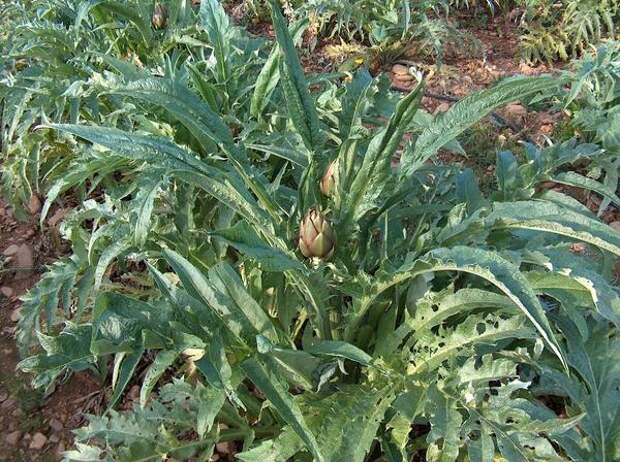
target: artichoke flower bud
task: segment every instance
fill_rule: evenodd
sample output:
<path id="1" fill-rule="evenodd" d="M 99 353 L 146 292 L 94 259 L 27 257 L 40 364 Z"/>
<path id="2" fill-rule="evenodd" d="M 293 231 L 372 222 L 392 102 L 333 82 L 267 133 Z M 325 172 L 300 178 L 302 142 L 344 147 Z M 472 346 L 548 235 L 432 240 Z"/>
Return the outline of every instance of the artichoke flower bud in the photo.
<path id="1" fill-rule="evenodd" d="M 320 182 L 320 189 L 323 195 L 330 197 L 334 192 L 336 184 L 336 176 L 338 165 L 336 161 L 332 161 L 329 165 L 325 172 L 325 173 Z"/>
<path id="2" fill-rule="evenodd" d="M 299 249 L 306 258 L 314 257 L 322 259 L 329 258 L 333 254 L 336 242 L 336 235 L 329 221 L 316 209 L 310 209 L 301 222 L 299 234 Z"/>
<path id="3" fill-rule="evenodd" d="M 162 29 L 166 26 L 167 20 L 167 10 L 165 6 L 160 3 L 156 3 L 154 7 L 152 18 L 152 24 L 153 28 L 157 30 Z"/>

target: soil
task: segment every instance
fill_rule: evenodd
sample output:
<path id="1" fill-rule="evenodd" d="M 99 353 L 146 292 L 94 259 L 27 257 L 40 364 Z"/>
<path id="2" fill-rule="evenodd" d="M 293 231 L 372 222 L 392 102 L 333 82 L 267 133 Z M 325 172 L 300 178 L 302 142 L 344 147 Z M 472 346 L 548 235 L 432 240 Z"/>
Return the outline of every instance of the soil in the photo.
<path id="1" fill-rule="evenodd" d="M 20 462 L 60 460 L 62 452 L 71 446 L 73 439 L 71 431 L 83 425 L 85 412 L 94 412 L 93 401 L 102 388 L 86 374 L 74 374 L 64 382 L 57 385 L 55 390 L 46 397 L 41 390 L 33 390 L 29 384 L 30 378 L 16 368 L 20 358 L 13 336 L 21 304 L 20 297 L 38 281 L 46 265 L 57 259 L 58 249 L 52 244 L 51 233 L 40 233 L 38 227 L 38 207 L 33 208 L 34 214 L 26 221 L 18 221 L 14 218 L 12 208 L 0 200 L 0 277 L 0 430 L 0 448 L 0 460 Z M 10 255 L 15 246 L 20 249 L 17 254 Z"/>
<path id="2" fill-rule="evenodd" d="M 41 234 L 38 225 L 39 201 L 33 200 L 31 217 L 25 221 L 16 220 L 10 207 L 0 200 L 0 256 L 12 246 L 19 246 L 23 261 L 30 259 L 30 265 L 14 272 L 15 261 L 0 260 L 0 294 L 0 431 L 0 461 L 61 461 L 61 454 L 73 441 L 72 430 L 84 424 L 86 414 L 102 412 L 104 388 L 86 373 L 73 374 L 46 395 L 29 387 L 29 378 L 17 370 L 19 357 L 13 336 L 21 302 L 19 298 L 39 280 L 45 265 L 54 261 L 63 251 L 54 228 L 67 210 L 59 209 L 51 215 L 54 220 Z M 488 86 L 501 77 L 517 74 L 531 75 L 549 72 L 552 68 L 546 65 L 532 67 L 517 60 L 517 32 L 514 26 L 500 18 L 495 18 L 482 25 L 478 24 L 473 32 L 481 47 L 478 53 L 448 56 L 441 68 L 432 70 L 432 75 L 428 80 L 428 92 L 438 95 L 460 98 Z M 519 141 L 526 137 L 540 143 L 557 130 L 565 115 L 557 112 L 537 112 L 519 105 L 512 105 L 499 112 L 517 131 L 486 122 L 468 135 L 476 138 L 471 144 L 479 148 L 486 139 L 488 152 L 477 152 L 467 157 L 441 152 L 440 160 L 471 166 L 492 178 L 495 152 L 498 146 L 517 147 Z M 330 43 L 321 43 L 312 54 L 303 58 L 304 67 L 310 72 L 330 71 L 334 66 L 324 49 Z M 574 196 L 596 211 L 600 199 L 594 195 L 563 187 L 564 191 Z M 429 112 L 446 111 L 451 103 L 442 99 L 424 97 L 423 104 Z M 267 36 L 274 36 L 271 27 L 265 23 L 251 24 L 252 33 Z M 432 66 L 404 57 L 400 65 L 415 66 L 430 74 Z M 602 216 L 607 223 L 620 220 L 620 213 L 617 208 L 611 208 Z M 395 80 L 394 85 L 406 91 L 412 87 Z M 391 63 L 382 69 L 391 72 Z M 463 17 L 465 22 L 472 18 Z M 561 187 L 552 184 L 547 187 Z"/>

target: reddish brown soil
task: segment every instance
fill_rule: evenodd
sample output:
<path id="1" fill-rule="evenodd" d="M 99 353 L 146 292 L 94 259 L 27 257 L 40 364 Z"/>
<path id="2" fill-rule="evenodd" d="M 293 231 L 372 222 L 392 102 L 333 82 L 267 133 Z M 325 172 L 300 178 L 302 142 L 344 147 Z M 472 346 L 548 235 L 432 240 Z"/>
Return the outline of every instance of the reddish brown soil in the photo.
<path id="1" fill-rule="evenodd" d="M 37 212 L 28 222 L 19 222 L 14 218 L 12 209 L 0 199 L 0 257 L 4 263 L 0 277 L 0 349 L 0 448 L 0 460 L 20 462 L 61 460 L 61 453 L 71 445 L 73 439 L 71 431 L 83 425 L 85 413 L 96 411 L 100 387 L 86 374 L 74 374 L 66 382 L 58 384 L 50 396 L 44 397 L 42 392 L 33 390 L 29 387 L 30 378 L 18 371 L 16 366 L 20 359 L 13 336 L 21 304 L 19 297 L 37 282 L 46 265 L 54 261 L 57 250 L 50 239 L 51 233 L 39 234 Z M 31 264 L 13 272 L 16 263 L 2 254 L 13 244 L 22 247 L 22 259 L 31 257 Z"/>

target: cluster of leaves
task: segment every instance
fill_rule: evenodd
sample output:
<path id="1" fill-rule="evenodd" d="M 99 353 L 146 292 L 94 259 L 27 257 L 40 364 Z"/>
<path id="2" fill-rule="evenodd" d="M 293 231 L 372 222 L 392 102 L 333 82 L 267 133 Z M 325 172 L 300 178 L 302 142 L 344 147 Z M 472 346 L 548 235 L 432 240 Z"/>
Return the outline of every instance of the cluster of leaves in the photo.
<path id="1" fill-rule="evenodd" d="M 173 29 L 142 43 L 134 23 L 148 24 L 152 9 L 136 2 L 132 18 L 119 12 L 83 33 L 118 32 L 112 43 L 147 44 L 139 65 L 125 54 L 83 69 L 88 103 L 47 116 L 54 104 L 43 96 L 22 105 L 38 117 L 18 118 L 17 129 L 5 139 L 9 151 L 35 134 L 68 154 L 47 188 L 41 223 L 59 195 L 82 188 L 86 200 L 63 222 L 63 236 L 72 243 L 73 255 L 53 266 L 26 298 L 17 332 L 25 357 L 20 368 L 34 374 L 36 386 L 46 387 L 74 372 L 88 370 L 111 382 L 108 412 L 77 432 L 76 448 L 66 453 L 66 460 L 209 460 L 219 442 L 235 441 L 241 461 L 405 461 L 422 452 L 428 461 L 492 461 L 499 455 L 509 461 L 612 461 L 620 458 L 620 297 L 608 280 L 620 250 L 620 235 L 571 197 L 537 187 L 541 182 L 567 180 L 562 168 L 578 161 L 607 158 L 601 145 L 571 141 L 545 148 L 529 147 L 524 164 L 505 151 L 496 160 L 497 189 L 485 197 L 471 171 L 432 162 L 439 148 L 460 149 L 454 139 L 496 108 L 513 101 L 560 93 L 574 81 L 570 75 L 504 79 L 492 88 L 469 96 L 434 118 L 419 109 L 424 83 L 400 100 L 387 92 L 390 83 L 362 69 L 340 81 L 338 76 L 305 76 L 294 46 L 306 23 L 286 24 L 279 7 L 272 5 L 272 19 L 278 42 L 272 48 L 232 26 L 218 0 L 203 0 L 195 13 L 184 0 L 175 0 L 166 7 L 186 12 L 186 30 L 174 45 L 161 47 Z M 305 259 L 297 246 L 299 224 L 311 209 L 330 223 L 337 240 L 329 260 Z M 132 412 L 114 412 L 129 384 L 140 384 L 139 401 Z M 72 9 L 83 25 L 96 20 L 98 3 L 85 2 Z M 333 188 L 327 197 L 318 185 L 331 165 Z M 578 186 L 598 192 L 611 189 L 592 179 Z M 575 242 L 585 243 L 588 252 L 572 252 Z M 76 22 L 56 24 L 58 31 L 70 30 Z M 42 76 L 55 71 L 40 62 Z M 37 80 L 23 87 L 39 89 Z M 54 3 L 53 15 L 65 10 Z"/>
<path id="2" fill-rule="evenodd" d="M 531 61 L 552 61 L 557 59 L 564 60 L 581 55 L 593 45 L 597 44 L 603 39 L 616 37 L 617 31 L 616 26 L 620 20 L 620 2 L 616 0 L 563 0 L 559 2 L 548 0 L 524 0 L 524 12 L 521 22 L 521 27 L 523 31 L 520 47 L 525 58 Z"/>
<path id="3" fill-rule="evenodd" d="M 344 39 L 347 46 L 338 47 L 340 54 L 347 54 L 347 48 L 356 43 L 366 48 L 364 54 L 387 55 L 388 62 L 409 51 L 433 56 L 440 61 L 447 46 L 465 40 L 471 42 L 470 48 L 475 49 L 475 42 L 450 19 L 451 11 L 461 9 L 476 9 L 478 14 L 499 13 L 518 21 L 521 34 L 519 47 L 524 58 L 531 62 L 565 61 L 583 55 L 592 46 L 617 35 L 616 25 L 620 19 L 620 3 L 616 0 L 563 0 L 559 3 L 551 0 L 428 0 L 412 2 L 408 0 L 398 0 L 377 2 L 373 0 L 312 0 L 308 2 L 282 1 L 282 5 L 290 18 L 310 17 L 312 43 L 316 43 L 317 36 Z M 264 0 L 249 0 L 243 4 L 249 14 L 262 18 L 268 9 L 268 2 Z M 359 53 L 359 46 L 354 49 Z"/>
<path id="4" fill-rule="evenodd" d="M 454 2 L 449 0 L 426 0 L 413 2 L 400 0 L 379 1 L 373 0 L 311 0 L 306 2 L 294 1 L 285 1 L 281 2 L 288 17 L 292 19 L 309 18 L 310 23 L 306 37 L 310 47 L 314 46 L 319 38 L 331 40 L 335 38 L 341 39 L 341 46 L 334 46 L 342 56 L 359 54 L 386 62 L 392 61 L 405 54 L 416 54 L 424 56 L 433 56 L 438 62 L 442 60 L 447 46 L 457 42 L 470 44 L 471 48 L 475 48 L 475 39 L 456 28 L 448 15 Z M 246 1 L 248 13 L 260 17 L 268 5 L 268 0 Z"/>
<path id="5" fill-rule="evenodd" d="M 577 135 L 581 141 L 596 144 L 605 150 L 606 155 L 592 160 L 587 166 L 587 177 L 580 177 L 573 172 L 561 182 L 571 186 L 584 187 L 592 179 L 599 180 L 606 189 L 600 189 L 594 184 L 594 190 L 604 198 L 598 210 L 599 217 L 615 199 L 620 161 L 620 43 L 611 41 L 600 46 L 593 52 L 586 54 L 582 60 L 575 62 L 565 74 L 570 82 L 569 91 L 560 92 L 557 96 L 558 108 L 571 116 L 567 128 L 570 136 Z"/>

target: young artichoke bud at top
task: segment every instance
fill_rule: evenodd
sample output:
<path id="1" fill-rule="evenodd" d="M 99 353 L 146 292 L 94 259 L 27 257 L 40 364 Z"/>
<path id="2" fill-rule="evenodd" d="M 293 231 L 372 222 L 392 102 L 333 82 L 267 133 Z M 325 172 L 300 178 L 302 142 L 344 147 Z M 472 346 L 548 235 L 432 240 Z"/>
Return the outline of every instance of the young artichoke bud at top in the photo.
<path id="1" fill-rule="evenodd" d="M 336 235 L 329 221 L 317 209 L 310 209 L 301 222 L 299 234 L 299 249 L 305 257 L 314 257 L 323 259 L 328 258 L 333 254 L 336 242 Z"/>
<path id="2" fill-rule="evenodd" d="M 336 176 L 338 165 L 336 161 L 332 161 L 329 165 L 325 172 L 325 173 L 320 182 L 320 189 L 322 193 L 326 196 L 331 196 L 334 192 L 336 184 Z"/>
<path id="3" fill-rule="evenodd" d="M 167 10 L 165 6 L 160 3 L 156 3 L 154 7 L 152 18 L 152 24 L 153 28 L 157 30 L 162 29 L 166 26 L 167 18 Z"/>

